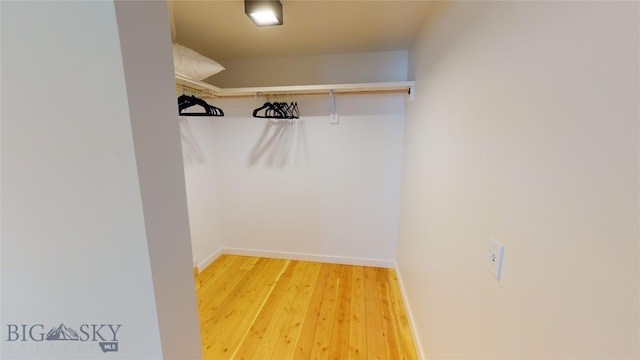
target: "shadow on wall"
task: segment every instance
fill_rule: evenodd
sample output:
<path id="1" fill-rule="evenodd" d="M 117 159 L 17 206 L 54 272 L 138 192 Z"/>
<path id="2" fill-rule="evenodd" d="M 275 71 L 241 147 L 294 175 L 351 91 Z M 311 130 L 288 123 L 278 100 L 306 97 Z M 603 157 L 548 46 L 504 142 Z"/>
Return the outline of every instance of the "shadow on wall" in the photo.
<path id="1" fill-rule="evenodd" d="M 199 145 L 190 127 L 189 122 L 186 118 L 180 118 L 180 125 L 182 145 L 183 153 L 183 157 L 185 165 L 189 165 L 200 164 L 204 163 L 204 156 L 202 150 Z"/>
<path id="2" fill-rule="evenodd" d="M 248 163 L 251 168 L 261 162 L 270 168 L 278 168 L 283 169 L 288 165 L 303 166 L 307 166 L 310 162 L 309 154 L 305 129 L 305 122 L 301 119 L 287 119 L 273 120 L 271 119 L 266 121 L 261 135 L 251 152 Z"/>

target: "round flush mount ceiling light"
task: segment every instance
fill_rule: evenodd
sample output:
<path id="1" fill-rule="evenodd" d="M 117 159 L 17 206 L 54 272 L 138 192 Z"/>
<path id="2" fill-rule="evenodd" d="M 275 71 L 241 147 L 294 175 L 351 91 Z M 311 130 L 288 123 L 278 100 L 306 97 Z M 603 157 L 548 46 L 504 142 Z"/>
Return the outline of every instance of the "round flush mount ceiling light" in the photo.
<path id="1" fill-rule="evenodd" d="M 254 23 L 256 25 L 261 27 L 266 26 L 281 25 L 283 24 L 282 5 L 279 0 L 244 0 L 245 12 Z"/>

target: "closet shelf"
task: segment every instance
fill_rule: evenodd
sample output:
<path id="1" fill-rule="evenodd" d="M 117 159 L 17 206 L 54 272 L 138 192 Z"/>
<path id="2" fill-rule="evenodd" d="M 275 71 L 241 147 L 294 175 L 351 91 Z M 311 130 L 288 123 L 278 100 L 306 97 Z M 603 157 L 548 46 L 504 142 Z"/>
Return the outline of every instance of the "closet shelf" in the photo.
<path id="1" fill-rule="evenodd" d="M 222 88 L 217 87 L 204 82 L 192 80 L 182 76 L 176 75 L 176 83 L 191 88 L 201 91 L 206 95 L 213 97 L 253 97 L 263 95 L 279 94 L 300 95 L 325 94 L 349 94 L 372 93 L 412 93 L 415 85 L 414 81 L 372 83 L 340 84 L 312 85 L 281 86 L 269 87 Z"/>

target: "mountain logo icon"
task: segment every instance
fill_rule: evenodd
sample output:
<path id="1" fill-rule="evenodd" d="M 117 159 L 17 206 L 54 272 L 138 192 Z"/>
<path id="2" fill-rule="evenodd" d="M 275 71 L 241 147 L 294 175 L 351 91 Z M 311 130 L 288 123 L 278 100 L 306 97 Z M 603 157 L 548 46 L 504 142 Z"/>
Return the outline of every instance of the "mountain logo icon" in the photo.
<path id="1" fill-rule="evenodd" d="M 66 327 L 62 322 L 58 328 L 54 327 L 48 332 L 46 336 L 46 340 L 61 340 L 78 341 L 79 337 L 78 333 L 70 327 Z"/>

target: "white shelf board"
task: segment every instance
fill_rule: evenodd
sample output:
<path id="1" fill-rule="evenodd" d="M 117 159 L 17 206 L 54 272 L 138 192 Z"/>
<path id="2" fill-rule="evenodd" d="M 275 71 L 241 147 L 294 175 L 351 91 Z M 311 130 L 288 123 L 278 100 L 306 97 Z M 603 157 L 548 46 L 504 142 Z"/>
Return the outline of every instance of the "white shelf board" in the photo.
<path id="1" fill-rule="evenodd" d="M 200 81 L 193 80 L 186 77 L 180 76 L 182 75 L 175 74 L 176 84 L 180 85 L 184 85 L 188 87 L 194 88 L 194 89 L 203 91 L 208 92 L 212 95 L 219 93 L 221 89 L 210 84 Z"/>
<path id="2" fill-rule="evenodd" d="M 334 94 L 357 93 L 404 92 L 408 93 L 415 85 L 415 81 L 391 82 L 369 83 L 341 84 L 309 85 L 283 86 L 264 87 L 220 88 L 200 81 L 196 81 L 177 75 L 176 76 L 176 83 L 194 88 L 206 92 L 215 97 L 243 97 L 260 95 L 275 94 L 330 94 L 332 91 Z"/>

